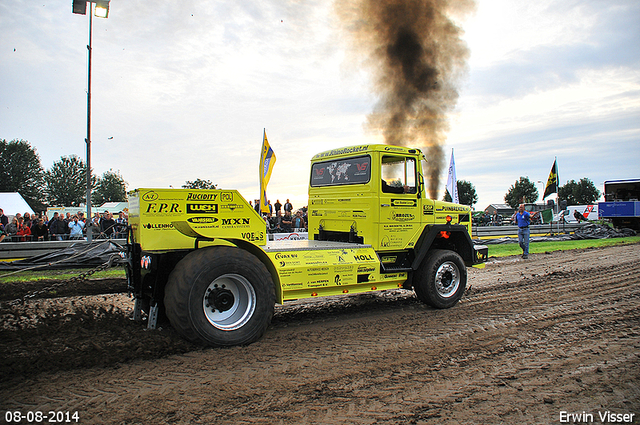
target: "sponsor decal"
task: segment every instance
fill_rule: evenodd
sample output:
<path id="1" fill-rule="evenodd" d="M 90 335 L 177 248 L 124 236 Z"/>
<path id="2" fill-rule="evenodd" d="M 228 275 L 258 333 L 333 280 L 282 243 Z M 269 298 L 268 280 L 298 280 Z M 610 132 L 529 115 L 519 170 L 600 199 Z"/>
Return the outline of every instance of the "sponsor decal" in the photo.
<path id="1" fill-rule="evenodd" d="M 225 226 L 249 225 L 250 223 L 250 219 L 248 218 L 223 218 L 222 221 L 222 225 Z"/>
<path id="2" fill-rule="evenodd" d="M 237 209 L 243 209 L 244 207 L 244 206 L 240 204 L 230 203 L 228 204 L 224 204 L 220 205 L 220 209 L 227 209 L 233 211 Z"/>
<path id="3" fill-rule="evenodd" d="M 233 202 L 234 197 L 232 192 L 222 192 L 220 196 L 221 201 L 226 202 Z"/>
<path id="4" fill-rule="evenodd" d="M 439 212 L 444 211 L 446 211 L 465 212 L 469 210 L 469 208 L 464 206 L 444 206 L 435 210 Z"/>
<path id="5" fill-rule="evenodd" d="M 149 229 L 160 230 L 173 229 L 173 224 L 169 223 L 159 223 L 151 224 L 153 223 L 148 223 L 144 225 L 143 224 L 143 228 Z"/>
<path id="6" fill-rule="evenodd" d="M 186 201 L 215 201 L 217 197 L 218 193 L 193 193 L 189 192 L 187 196 Z"/>
<path id="7" fill-rule="evenodd" d="M 274 235 L 273 233 L 274 239 L 274 240 L 278 241 L 285 240 L 307 240 L 308 238 L 308 233 L 301 233 L 303 234 L 295 233 L 275 233 Z"/>
<path id="8" fill-rule="evenodd" d="M 405 199 L 392 199 L 391 202 L 391 206 L 398 207 L 416 207 L 417 205 L 417 200 Z"/>
<path id="9" fill-rule="evenodd" d="M 275 258 L 276 259 L 278 260 L 283 259 L 293 259 L 298 258 L 298 254 L 296 253 L 276 253 Z"/>
<path id="10" fill-rule="evenodd" d="M 357 273 L 372 273 L 376 271 L 376 268 L 372 266 L 359 266 L 357 270 Z"/>
<path id="11" fill-rule="evenodd" d="M 215 217 L 192 217 L 187 219 L 188 222 L 196 224 L 201 224 L 216 223 L 219 219 Z"/>
<path id="12" fill-rule="evenodd" d="M 327 279 L 319 279 L 321 280 L 309 281 L 307 284 L 308 287 L 323 287 L 328 286 L 329 282 L 329 280 Z"/>
<path id="13" fill-rule="evenodd" d="M 145 269 L 149 269 L 150 268 L 151 260 L 151 256 L 145 256 L 141 257 L 141 268 Z"/>
<path id="14" fill-rule="evenodd" d="M 264 238 L 264 233 L 262 232 L 242 232 L 241 235 L 243 239 L 250 241 L 262 241 Z"/>
<path id="15" fill-rule="evenodd" d="M 218 214 L 218 204 L 186 204 L 186 210 L 187 214 Z"/>
<path id="16" fill-rule="evenodd" d="M 357 261 L 374 261 L 374 260 L 373 256 L 366 254 L 361 254 L 357 255 L 354 255 L 354 259 Z"/>
<path id="17" fill-rule="evenodd" d="M 315 159 L 337 155 L 352 153 L 362 152 L 368 150 L 369 146 L 364 144 L 363 146 L 359 146 L 332 150 L 315 155 L 313 159 Z"/>
<path id="18" fill-rule="evenodd" d="M 396 213 L 394 210 L 391 214 L 391 219 L 395 221 L 410 221 L 415 219 L 415 215 L 411 213 Z"/>
<path id="19" fill-rule="evenodd" d="M 142 195 L 142 200 L 148 202 L 154 201 L 158 199 L 159 197 L 159 195 L 154 191 L 149 191 Z"/>
<path id="20" fill-rule="evenodd" d="M 146 213 L 182 213 L 182 211 L 179 207 L 179 204 L 174 203 L 170 205 L 166 203 L 152 203 L 154 202 L 148 204 L 147 208 Z"/>
<path id="21" fill-rule="evenodd" d="M 424 205 L 423 208 L 423 214 L 426 215 L 433 215 L 434 211 L 433 205 Z"/>

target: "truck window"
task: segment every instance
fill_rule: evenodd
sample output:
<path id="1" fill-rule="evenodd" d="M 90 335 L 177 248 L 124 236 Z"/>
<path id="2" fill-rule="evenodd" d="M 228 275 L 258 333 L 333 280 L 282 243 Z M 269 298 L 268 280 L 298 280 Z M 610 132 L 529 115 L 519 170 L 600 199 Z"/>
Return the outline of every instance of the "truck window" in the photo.
<path id="1" fill-rule="evenodd" d="M 416 166 L 415 159 L 411 158 L 391 156 L 384 156 L 382 159 L 382 191 L 386 193 L 416 193 Z"/>
<path id="2" fill-rule="evenodd" d="M 315 163 L 312 165 L 311 176 L 311 187 L 317 187 L 369 183 L 371 174 L 371 159 L 369 155 L 363 156 L 323 162 Z"/>

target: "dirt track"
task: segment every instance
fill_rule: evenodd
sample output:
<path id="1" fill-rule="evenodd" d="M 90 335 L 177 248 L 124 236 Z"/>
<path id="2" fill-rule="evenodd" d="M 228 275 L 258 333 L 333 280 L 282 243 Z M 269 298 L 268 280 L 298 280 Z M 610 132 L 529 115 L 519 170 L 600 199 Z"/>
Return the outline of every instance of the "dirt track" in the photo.
<path id="1" fill-rule="evenodd" d="M 135 424 L 244 423 L 248 424 L 349 423 L 361 424 L 388 423 L 548 424 L 561 423 L 561 412 L 592 414 L 595 424 L 606 411 L 632 415 L 633 423 L 640 423 L 640 244 L 620 247 L 535 255 L 526 260 L 513 257 L 489 262 L 485 270 L 471 270 L 467 296 L 452 310 L 435 310 L 419 303 L 410 292 L 400 291 L 318 300 L 310 304 L 296 303 L 277 308 L 273 323 L 262 340 L 249 346 L 226 349 L 203 349 L 183 341 L 170 329 L 149 332 L 128 319 L 133 302 L 124 294 L 91 295 L 32 300 L 22 305 L 2 304 L 0 339 L 0 424 L 7 410 L 79 412 L 80 423 Z"/>

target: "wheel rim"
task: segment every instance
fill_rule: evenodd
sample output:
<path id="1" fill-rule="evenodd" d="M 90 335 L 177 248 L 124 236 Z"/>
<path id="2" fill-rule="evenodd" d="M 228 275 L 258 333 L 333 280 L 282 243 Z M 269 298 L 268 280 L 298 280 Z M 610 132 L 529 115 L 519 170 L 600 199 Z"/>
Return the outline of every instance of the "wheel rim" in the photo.
<path id="1" fill-rule="evenodd" d="M 220 276 L 210 283 L 205 292 L 202 305 L 207 320 L 215 327 L 222 330 L 229 331 L 240 328 L 248 322 L 254 313 L 256 305 L 256 295 L 253 287 L 245 277 L 237 274 L 227 274 Z"/>
<path id="2" fill-rule="evenodd" d="M 460 274 L 457 266 L 452 262 L 445 262 L 438 267 L 435 278 L 436 289 L 439 295 L 444 298 L 451 298 L 456 292 L 460 284 Z"/>

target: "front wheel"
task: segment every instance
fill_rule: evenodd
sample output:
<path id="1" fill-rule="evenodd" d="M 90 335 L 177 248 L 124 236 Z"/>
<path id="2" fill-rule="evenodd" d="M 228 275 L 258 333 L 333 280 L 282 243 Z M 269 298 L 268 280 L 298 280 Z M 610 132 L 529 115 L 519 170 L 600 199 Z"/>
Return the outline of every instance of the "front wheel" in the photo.
<path id="1" fill-rule="evenodd" d="M 433 307 L 441 309 L 452 307 L 460 300 L 466 288 L 467 274 L 466 268 L 460 255 L 453 251 L 447 250 L 434 250 L 429 254 L 416 273 L 414 287 L 417 298 Z"/>
<path id="2" fill-rule="evenodd" d="M 268 327 L 274 312 L 275 292 L 271 276 L 264 265 L 255 256 L 238 248 L 228 247 L 210 247 L 196 250 L 180 261 L 170 275 L 165 291 L 165 299 L 166 313 L 173 327 L 184 337 L 190 340 L 213 346 L 228 346 L 249 344 L 260 338 Z"/>

